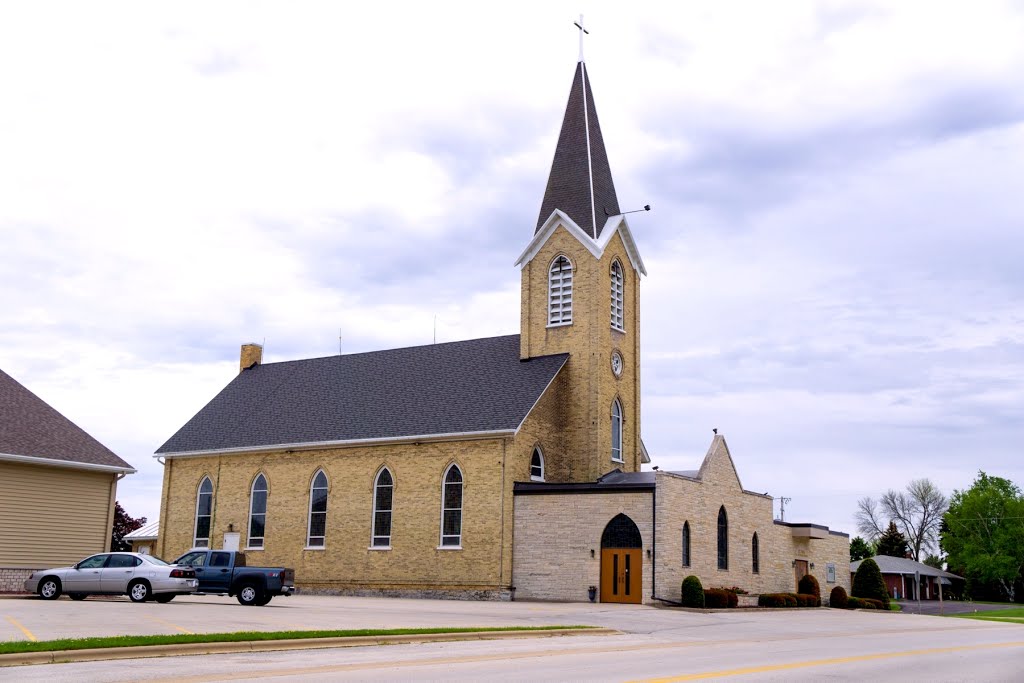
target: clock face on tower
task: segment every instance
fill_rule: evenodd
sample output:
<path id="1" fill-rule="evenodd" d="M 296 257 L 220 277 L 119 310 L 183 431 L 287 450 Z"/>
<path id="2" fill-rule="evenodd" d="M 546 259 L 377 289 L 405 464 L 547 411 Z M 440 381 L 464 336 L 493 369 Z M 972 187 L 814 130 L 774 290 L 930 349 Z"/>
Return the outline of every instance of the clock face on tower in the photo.
<path id="1" fill-rule="evenodd" d="M 621 356 L 618 351 L 614 351 L 611 357 L 611 367 L 613 374 L 618 378 L 621 374 L 623 366 L 623 361 Z"/>

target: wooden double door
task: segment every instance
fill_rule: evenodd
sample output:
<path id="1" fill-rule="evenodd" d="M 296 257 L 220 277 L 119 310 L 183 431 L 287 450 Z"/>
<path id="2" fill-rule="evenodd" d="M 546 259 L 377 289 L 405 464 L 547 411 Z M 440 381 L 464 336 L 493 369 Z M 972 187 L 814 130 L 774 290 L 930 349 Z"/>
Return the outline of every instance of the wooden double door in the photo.
<path id="1" fill-rule="evenodd" d="M 601 587 L 600 598 L 601 602 L 638 603 L 642 602 L 642 548 L 601 548 Z"/>

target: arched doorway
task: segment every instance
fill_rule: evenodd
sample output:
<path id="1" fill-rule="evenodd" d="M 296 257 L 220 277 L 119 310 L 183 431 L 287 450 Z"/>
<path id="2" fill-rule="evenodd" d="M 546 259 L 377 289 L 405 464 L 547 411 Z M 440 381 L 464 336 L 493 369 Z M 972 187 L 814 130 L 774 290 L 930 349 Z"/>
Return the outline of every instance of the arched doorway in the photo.
<path id="1" fill-rule="evenodd" d="M 601 602 L 642 603 L 642 539 L 636 524 L 626 515 L 620 513 L 607 524 L 602 535 L 601 544 Z"/>

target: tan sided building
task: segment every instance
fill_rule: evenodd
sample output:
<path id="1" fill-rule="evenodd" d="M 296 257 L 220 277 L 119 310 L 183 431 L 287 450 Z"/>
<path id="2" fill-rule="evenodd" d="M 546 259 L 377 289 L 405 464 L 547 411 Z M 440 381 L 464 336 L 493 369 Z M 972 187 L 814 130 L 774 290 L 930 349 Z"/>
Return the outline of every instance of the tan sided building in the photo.
<path id="1" fill-rule="evenodd" d="M 109 550 L 115 505 L 117 481 L 126 474 L 136 472 L 132 467 L 4 372 L 0 370 L 0 592 L 22 591 L 24 580 L 35 570 L 72 564 L 91 554 Z"/>
<path id="2" fill-rule="evenodd" d="M 771 497 L 743 492 L 723 440 L 717 438 L 699 473 L 640 472 L 649 459 L 641 439 L 639 287 L 645 268 L 625 216 L 620 211 L 585 64 L 581 59 L 576 70 L 536 228 L 516 264 L 522 271 L 520 335 L 278 363 L 263 364 L 261 346 L 243 344 L 238 376 L 156 452 L 165 463 L 157 555 L 170 559 L 194 546 L 245 549 L 250 564 L 293 566 L 300 589 L 357 593 L 583 600 L 593 584 L 597 600 L 677 600 L 682 576 L 695 572 L 709 585 L 736 585 L 754 590 L 793 590 L 799 565 L 824 576 L 827 564 L 847 563 L 846 538 L 812 526 L 783 526 L 773 523 Z M 709 549 L 715 547 L 719 509 L 727 510 L 728 568 L 720 569 Z M 754 532 L 761 541 L 761 570 L 743 571 Z M 683 528 L 689 528 L 691 559 L 685 568 L 680 557 Z"/>

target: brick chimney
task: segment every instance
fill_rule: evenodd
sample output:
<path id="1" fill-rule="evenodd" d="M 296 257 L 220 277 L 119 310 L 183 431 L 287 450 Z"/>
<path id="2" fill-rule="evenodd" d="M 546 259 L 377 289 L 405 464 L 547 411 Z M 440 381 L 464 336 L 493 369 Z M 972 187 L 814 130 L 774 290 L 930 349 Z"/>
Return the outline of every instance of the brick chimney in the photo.
<path id="1" fill-rule="evenodd" d="M 245 370 L 262 362 L 262 353 L 263 349 L 262 345 L 253 343 L 241 344 L 240 365 L 240 373 Z"/>

